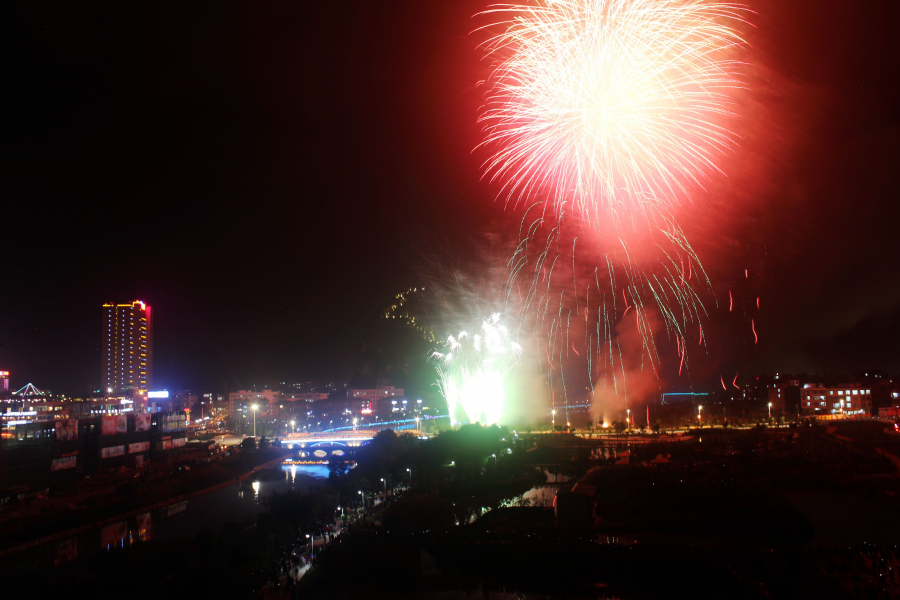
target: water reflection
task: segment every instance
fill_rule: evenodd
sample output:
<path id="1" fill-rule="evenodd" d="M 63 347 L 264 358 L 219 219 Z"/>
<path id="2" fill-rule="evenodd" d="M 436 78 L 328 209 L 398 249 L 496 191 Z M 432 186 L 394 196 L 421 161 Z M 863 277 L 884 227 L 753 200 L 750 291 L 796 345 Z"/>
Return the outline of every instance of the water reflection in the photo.
<path id="1" fill-rule="evenodd" d="M 259 514 L 265 507 L 265 498 L 276 492 L 282 493 L 291 489 L 304 492 L 321 485 L 328 476 L 327 465 L 294 465 L 281 468 L 284 477 L 259 481 L 246 481 L 158 509 L 82 532 L 70 538 L 45 543 L 5 559 L 7 566 L 29 573 L 37 573 L 43 568 L 86 560 L 96 553 L 123 547 L 152 539 L 164 542 L 179 538 L 193 539 L 201 528 L 218 531 L 228 522 L 241 523 Z"/>
<path id="2" fill-rule="evenodd" d="M 137 536 L 139 541 L 148 541 L 151 539 L 152 523 L 151 513 L 148 512 L 137 515 L 136 521 L 137 531 Z"/>

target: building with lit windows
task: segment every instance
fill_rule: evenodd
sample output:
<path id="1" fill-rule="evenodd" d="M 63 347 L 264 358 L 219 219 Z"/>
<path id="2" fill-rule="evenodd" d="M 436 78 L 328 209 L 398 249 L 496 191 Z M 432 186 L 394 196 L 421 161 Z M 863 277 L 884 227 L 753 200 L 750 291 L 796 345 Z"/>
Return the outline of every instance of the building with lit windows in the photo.
<path id="1" fill-rule="evenodd" d="M 101 384 L 108 394 L 113 395 L 125 394 L 135 397 L 145 397 L 152 384 L 153 355 L 151 307 L 140 301 L 136 301 L 126 304 L 103 304 L 102 343 L 102 375 Z"/>
<path id="2" fill-rule="evenodd" d="M 311 403 L 326 400 L 329 398 L 329 394 L 324 392 L 296 392 L 289 391 L 281 393 L 281 400 L 288 402 L 298 402 Z"/>
<path id="3" fill-rule="evenodd" d="M 277 409 L 281 396 L 280 392 L 276 390 L 265 389 L 261 391 L 240 390 L 236 392 L 229 393 L 229 413 L 234 416 L 243 411 L 248 407 L 253 405 L 257 405 L 261 415 L 267 415 Z"/>
<path id="4" fill-rule="evenodd" d="M 797 394 L 801 384 L 799 379 L 783 378 L 776 374 L 775 381 L 767 385 L 767 391 L 768 401 L 771 405 L 773 413 L 782 414 L 784 410 L 789 409 L 796 412 L 799 395 Z M 806 408 L 806 397 L 804 393 L 804 398 L 802 408 Z"/>
<path id="5" fill-rule="evenodd" d="M 347 397 L 372 402 L 376 402 L 380 400 L 395 398 L 400 398 L 404 396 L 404 389 L 391 386 L 380 386 L 373 389 L 347 389 Z"/>
<path id="6" fill-rule="evenodd" d="M 9 391 L 9 371 L 0 371 L 0 393 L 5 393 Z"/>
<path id="7" fill-rule="evenodd" d="M 859 384 L 849 384 L 829 386 L 818 384 L 805 384 L 801 391 L 801 404 L 804 414 L 811 415 L 834 415 L 838 414 L 849 415 L 871 413 L 872 408 L 871 389 L 863 387 Z"/>

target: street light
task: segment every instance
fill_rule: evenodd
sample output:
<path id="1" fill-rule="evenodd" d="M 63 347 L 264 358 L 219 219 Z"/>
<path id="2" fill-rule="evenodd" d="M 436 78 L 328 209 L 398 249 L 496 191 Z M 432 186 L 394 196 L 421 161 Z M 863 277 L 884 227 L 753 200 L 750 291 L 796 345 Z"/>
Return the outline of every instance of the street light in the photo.
<path id="1" fill-rule="evenodd" d="M 256 438 L 256 434 L 255 417 L 258 406 L 259 405 L 255 404 L 253 405 L 252 406 L 253 416 L 254 438 Z"/>
<path id="2" fill-rule="evenodd" d="M 627 416 L 626 417 L 626 421 L 629 429 L 631 428 L 630 413 L 630 409 L 626 409 Z"/>
<path id="3" fill-rule="evenodd" d="M 768 404 L 768 416 L 771 421 L 771 410 L 772 404 L 770 401 Z"/>
<path id="4" fill-rule="evenodd" d="M 409 484 L 411 488 L 411 483 L 412 475 L 411 470 L 412 469 L 408 468 L 406 469 L 409 474 Z"/>
<path id="5" fill-rule="evenodd" d="M 383 502 L 386 502 L 386 482 L 384 478 L 381 478 L 381 481 L 384 485 L 384 489 Z"/>
<path id="6" fill-rule="evenodd" d="M 291 420 L 290 423 L 292 427 L 292 433 L 296 432 L 295 431 L 295 421 L 293 420 Z"/>
<path id="7" fill-rule="evenodd" d="M 702 405 L 698 405 L 698 426 L 699 424 L 702 428 L 701 420 L 701 417 Z"/>
<path id="8" fill-rule="evenodd" d="M 310 539 L 310 551 L 311 559 L 313 554 L 314 548 L 314 538 L 309 535 L 311 534 L 306 534 L 306 538 Z"/>
<path id="9" fill-rule="evenodd" d="M 551 409 L 552 419 L 553 430 L 555 433 L 555 417 L 556 411 L 554 408 L 552 411 Z"/>

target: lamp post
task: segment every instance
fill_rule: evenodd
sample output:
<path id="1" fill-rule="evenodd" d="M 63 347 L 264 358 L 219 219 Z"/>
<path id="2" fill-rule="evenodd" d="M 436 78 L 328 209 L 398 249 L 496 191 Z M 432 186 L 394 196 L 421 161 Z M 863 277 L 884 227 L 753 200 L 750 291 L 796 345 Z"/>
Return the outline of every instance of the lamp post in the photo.
<path id="1" fill-rule="evenodd" d="M 358 491 L 358 494 L 362 497 L 361 500 L 364 506 L 363 506 L 365 509 L 365 496 L 364 496 L 362 491 Z"/>
<path id="2" fill-rule="evenodd" d="M 296 421 L 292 420 L 290 422 L 292 429 L 292 435 L 295 431 L 295 422 Z"/>
<path id="3" fill-rule="evenodd" d="M 551 412 L 552 418 L 553 432 L 555 432 L 555 417 L 556 411 L 554 408 Z"/>
<path id="4" fill-rule="evenodd" d="M 699 425 L 702 429 L 701 413 L 702 409 L 702 405 L 698 405 L 698 427 Z"/>
<path id="5" fill-rule="evenodd" d="M 312 538 L 310 534 L 306 534 L 306 538 L 310 539 L 310 551 L 311 559 L 314 551 L 314 538 L 313 536 Z"/>
<path id="6" fill-rule="evenodd" d="M 381 478 L 381 482 L 382 482 L 384 486 L 383 503 L 386 502 L 386 482 L 384 478 Z"/>
<path id="7" fill-rule="evenodd" d="M 768 417 L 770 421 L 771 419 L 771 410 L 772 404 L 770 401 L 768 404 Z"/>
<path id="8" fill-rule="evenodd" d="M 631 428 L 630 413 L 630 409 L 626 409 L 627 416 L 626 417 L 626 422 L 629 430 Z"/>
<path id="9" fill-rule="evenodd" d="M 416 431 L 418 434 L 419 428 L 419 423 L 420 419 L 418 416 L 415 418 L 416 426 Z"/>
<path id="10" fill-rule="evenodd" d="M 411 487 L 412 474 L 410 468 L 408 468 L 406 469 L 409 474 L 409 486 Z"/>
<path id="11" fill-rule="evenodd" d="M 252 405 L 253 417 L 253 426 L 254 438 L 256 438 L 256 430 L 255 417 L 258 406 L 259 405 L 256 404 Z"/>

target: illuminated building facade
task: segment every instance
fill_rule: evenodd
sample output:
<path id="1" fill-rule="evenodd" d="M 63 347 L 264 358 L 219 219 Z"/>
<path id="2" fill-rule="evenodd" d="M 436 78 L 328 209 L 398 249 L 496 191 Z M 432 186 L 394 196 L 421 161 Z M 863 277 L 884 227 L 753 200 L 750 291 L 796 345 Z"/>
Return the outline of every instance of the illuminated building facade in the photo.
<path id="1" fill-rule="evenodd" d="M 328 393 L 312 392 L 282 392 L 281 397 L 282 401 L 297 402 L 301 402 L 310 403 L 326 400 L 330 397 Z"/>
<path id="2" fill-rule="evenodd" d="M 347 397 L 355 400 L 359 400 L 363 402 L 362 409 L 362 414 L 372 414 L 374 411 L 380 415 L 386 415 L 396 410 L 397 401 L 402 399 L 404 395 L 404 389 L 391 386 L 379 386 L 372 389 L 354 389 L 352 388 L 347 390 Z M 403 400 L 404 405 L 407 402 Z"/>
<path id="3" fill-rule="evenodd" d="M 859 384 L 848 384 L 836 386 L 826 386 L 819 384 L 806 384 L 801 391 L 801 407 L 805 414 L 840 414 L 849 415 L 871 413 L 872 406 L 871 389 L 863 387 Z"/>
<path id="4" fill-rule="evenodd" d="M 104 310 L 102 328 L 102 375 L 101 384 L 108 394 L 126 394 L 138 397 L 145 397 L 152 384 L 153 348 L 151 307 L 140 300 L 127 304 L 103 304 Z"/>
<path id="5" fill-rule="evenodd" d="M 363 400 L 371 402 L 376 402 L 380 400 L 402 397 L 404 396 L 404 389 L 391 386 L 382 386 L 372 389 L 347 389 L 347 397 L 350 398 Z"/>
<path id="6" fill-rule="evenodd" d="M 9 371 L 0 371 L 0 393 L 9 392 Z"/>
<path id="7" fill-rule="evenodd" d="M 281 398 L 280 392 L 275 390 L 265 389 L 260 392 L 248 390 L 240 390 L 229 394 L 229 413 L 234 417 L 239 413 L 246 412 L 247 408 L 253 405 L 257 405 L 261 415 L 266 415 L 278 408 L 278 404 Z"/>

